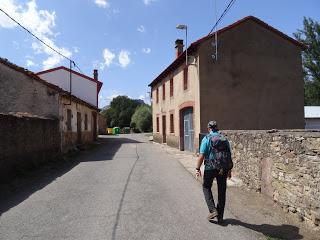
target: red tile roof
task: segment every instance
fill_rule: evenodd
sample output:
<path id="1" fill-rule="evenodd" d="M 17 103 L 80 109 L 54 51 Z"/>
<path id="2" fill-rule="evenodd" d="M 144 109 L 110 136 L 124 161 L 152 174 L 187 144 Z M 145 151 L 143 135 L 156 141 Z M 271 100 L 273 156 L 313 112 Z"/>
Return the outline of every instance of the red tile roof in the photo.
<path id="1" fill-rule="evenodd" d="M 306 49 L 306 46 L 300 42 L 292 38 L 287 35 L 276 29 L 259 19 L 253 16 L 248 16 L 236 22 L 217 31 L 218 35 L 236 27 L 244 22 L 250 20 L 273 32 L 291 43 L 296 45 L 302 49 Z M 185 57 L 186 51 L 185 51 L 179 55 L 163 72 L 159 74 L 159 76 L 154 79 L 148 86 L 152 87 L 155 85 L 172 72 L 183 63 L 185 62 Z M 190 54 L 194 53 L 199 45 L 208 39 L 209 39 L 215 35 L 215 31 L 214 33 L 210 34 L 199 39 L 191 44 L 188 48 L 188 55 L 190 52 Z"/>

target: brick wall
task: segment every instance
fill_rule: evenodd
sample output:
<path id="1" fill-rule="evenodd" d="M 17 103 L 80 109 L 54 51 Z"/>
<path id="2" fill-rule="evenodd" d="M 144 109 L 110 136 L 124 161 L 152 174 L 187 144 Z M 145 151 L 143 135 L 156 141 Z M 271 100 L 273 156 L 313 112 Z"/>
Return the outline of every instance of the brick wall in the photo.
<path id="1" fill-rule="evenodd" d="M 16 117 L 18 116 L 0 114 L 0 182 L 8 180 L 18 169 L 26 169 L 40 164 L 60 156 L 60 145 L 59 122 L 58 120 L 47 119 L 31 117 Z"/>
<path id="2" fill-rule="evenodd" d="M 235 165 L 234 174 L 241 178 L 247 186 L 271 197 L 281 206 L 287 211 L 298 215 L 301 220 L 304 220 L 316 225 L 320 225 L 320 132 L 299 130 L 285 131 L 286 130 L 269 133 L 266 131 L 224 131 L 231 143 Z"/>

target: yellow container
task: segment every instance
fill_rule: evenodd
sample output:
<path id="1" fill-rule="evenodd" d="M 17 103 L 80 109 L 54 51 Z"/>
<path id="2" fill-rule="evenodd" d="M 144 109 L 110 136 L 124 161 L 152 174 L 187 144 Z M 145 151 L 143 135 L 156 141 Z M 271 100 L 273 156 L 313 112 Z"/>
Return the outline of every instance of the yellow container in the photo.
<path id="1" fill-rule="evenodd" d="M 107 133 L 110 134 L 114 134 L 112 132 L 113 128 L 107 128 Z"/>

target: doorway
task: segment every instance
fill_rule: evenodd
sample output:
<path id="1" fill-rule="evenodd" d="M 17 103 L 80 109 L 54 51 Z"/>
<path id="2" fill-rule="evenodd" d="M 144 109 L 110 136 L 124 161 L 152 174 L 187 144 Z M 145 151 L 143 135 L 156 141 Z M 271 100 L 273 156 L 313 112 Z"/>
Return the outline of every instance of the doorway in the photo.
<path id="1" fill-rule="evenodd" d="M 96 141 L 97 139 L 97 116 L 96 112 L 92 112 L 92 133 L 93 141 Z"/>
<path id="2" fill-rule="evenodd" d="M 77 144 L 81 144 L 82 140 L 81 142 L 82 135 L 81 137 L 81 113 L 79 112 L 77 112 Z"/>
<path id="3" fill-rule="evenodd" d="M 164 114 L 162 117 L 162 127 L 163 139 L 163 143 L 166 143 L 166 117 Z"/>
<path id="4" fill-rule="evenodd" d="M 194 138 L 193 119 L 193 108 L 188 108 L 184 110 L 183 110 L 182 114 L 183 128 L 183 136 L 184 150 L 190 151 L 193 152 L 194 150 Z"/>

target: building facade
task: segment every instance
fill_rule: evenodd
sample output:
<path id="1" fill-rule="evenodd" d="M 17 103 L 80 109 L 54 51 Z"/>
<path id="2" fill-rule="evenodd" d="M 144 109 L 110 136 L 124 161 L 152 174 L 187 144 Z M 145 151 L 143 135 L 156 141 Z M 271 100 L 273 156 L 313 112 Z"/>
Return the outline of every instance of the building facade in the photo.
<path id="1" fill-rule="evenodd" d="M 39 75 L 17 66 L 4 59 L 0 59 L 0 113 L 9 114 L 24 114 L 46 118 L 55 119 L 59 122 L 60 150 L 64 153 L 75 148 L 80 145 L 96 141 L 98 132 L 98 123 L 97 116 L 99 112 L 97 99 L 97 95 L 102 85 L 102 83 L 97 80 L 98 74 L 95 70 L 96 79 L 88 77 L 79 73 L 73 71 L 74 85 L 73 89 L 77 89 L 77 85 L 94 84 L 94 88 L 87 88 L 87 93 L 89 97 L 83 91 L 81 98 L 67 91 L 62 88 L 66 81 L 66 79 L 59 78 L 63 75 L 59 70 L 57 75 L 54 74 L 55 71 L 49 71 L 50 75 L 50 83 L 45 79 L 41 78 L 42 74 Z M 52 83 L 57 83 L 60 81 L 52 81 L 52 79 L 61 80 L 61 87 Z M 87 102 L 89 98 L 92 102 Z M 81 80 L 86 82 L 82 84 Z"/>
<path id="2" fill-rule="evenodd" d="M 103 83 L 98 80 L 98 71 L 94 69 L 93 78 L 90 77 L 70 69 L 61 66 L 56 68 L 50 69 L 37 73 L 38 76 L 45 81 L 58 86 L 66 92 L 60 96 L 60 110 L 59 114 L 60 118 L 60 127 L 62 135 L 61 139 L 64 152 L 69 151 L 79 145 L 88 143 L 96 140 L 98 132 L 98 121 L 97 117 L 99 113 L 98 104 L 98 95 Z"/>
<path id="3" fill-rule="evenodd" d="M 218 31 L 218 54 L 215 58 L 214 34 L 209 35 L 191 44 L 188 48 L 188 64 L 186 64 L 182 40 L 176 40 L 177 58 L 159 76 L 150 83 L 152 94 L 153 120 L 154 137 L 155 141 L 161 142 L 184 150 L 195 151 L 199 144 L 199 133 L 206 132 L 207 122 L 211 120 L 217 120 L 220 129 L 291 129 L 304 128 L 304 114 L 303 103 L 304 97 L 302 72 L 301 51 L 304 47 L 302 44 L 273 28 L 257 18 L 250 16 Z"/>
<path id="4" fill-rule="evenodd" d="M 305 129 L 320 129 L 320 106 L 306 106 L 304 107 L 305 115 Z"/>

